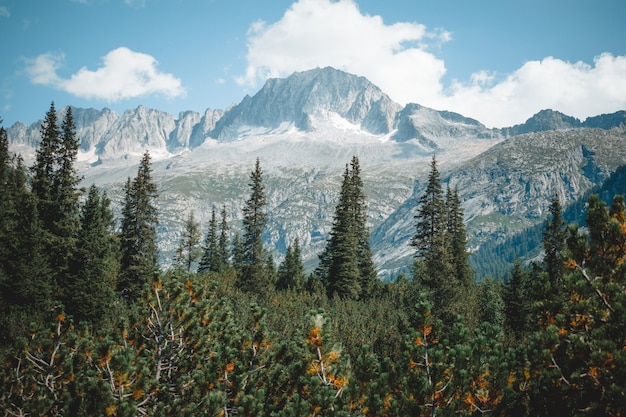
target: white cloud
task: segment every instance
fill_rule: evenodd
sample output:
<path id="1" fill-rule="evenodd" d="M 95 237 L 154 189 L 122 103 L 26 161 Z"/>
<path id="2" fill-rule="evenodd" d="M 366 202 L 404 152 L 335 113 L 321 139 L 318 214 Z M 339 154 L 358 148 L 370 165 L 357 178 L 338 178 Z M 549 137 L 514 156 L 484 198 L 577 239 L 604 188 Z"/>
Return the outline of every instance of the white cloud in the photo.
<path id="1" fill-rule="evenodd" d="M 538 61 L 530 61 L 497 83 L 493 78 L 484 78 L 479 74 L 474 74 L 470 83 L 453 85 L 447 95 L 439 98 L 439 104 L 492 125 L 499 126 L 509 126 L 525 120 L 541 109 L 554 109 L 581 119 L 590 116 L 626 108 L 626 56 L 616 56 L 606 53 L 595 58 L 593 65 L 581 62 L 572 63 L 551 57 Z"/>
<path id="2" fill-rule="evenodd" d="M 0 6 L 0 17 L 4 17 L 8 18 L 10 17 L 10 13 L 9 9 L 5 6 Z"/>
<path id="3" fill-rule="evenodd" d="M 170 74 L 162 73 L 157 70 L 157 61 L 151 55 L 135 52 L 125 47 L 121 47 L 111 51 L 103 57 L 103 65 L 94 71 L 88 69 L 84 67 L 79 70 L 68 79 L 60 78 L 57 74 L 57 70 L 61 67 L 64 58 L 63 54 L 43 54 L 33 59 L 27 60 L 26 70 L 34 84 L 48 85 L 74 95 L 81 98 L 96 99 L 112 102 L 152 94 L 161 94 L 171 98 L 184 95 L 185 91 L 179 79 Z"/>
<path id="4" fill-rule="evenodd" d="M 387 26 L 380 16 L 363 15 L 352 0 L 302 0 L 292 5 L 278 22 L 268 25 L 264 22 L 255 22 L 248 34 L 247 73 L 236 80 L 241 84 L 251 86 L 270 77 L 280 77 L 289 75 L 295 71 L 307 70 L 316 67 L 331 66 L 367 77 L 396 100 L 402 102 L 420 100 L 440 93 L 441 86 L 439 81 L 445 72 L 444 62 L 427 51 L 427 44 L 447 41 L 451 36 L 449 32 L 441 31 L 429 33 L 424 25 L 413 23 L 397 23 Z"/>
<path id="5" fill-rule="evenodd" d="M 592 65 L 580 62 L 570 63 L 551 57 L 538 61 L 530 61 L 514 72 L 497 78 L 493 71 L 485 70 L 470 75 L 467 81 L 456 80 L 450 86 L 444 86 L 442 80 L 446 71 L 444 62 L 431 51 L 452 39 L 451 33 L 442 29 L 429 30 L 423 25 L 413 22 L 385 23 L 381 17 L 362 14 L 353 0 L 299 0 L 288 9 L 280 20 L 272 24 L 260 21 L 252 25 L 248 34 L 247 68 L 245 74 L 235 79 L 239 84 L 252 87 L 270 77 L 285 77 L 296 71 L 302 71 L 317 67 L 331 66 L 366 77 L 401 104 L 413 102 L 438 109 L 452 110 L 477 119 L 490 126 L 509 126 L 523 121 L 541 109 L 551 108 L 582 119 L 588 116 L 626 108 L 626 56 L 599 55 Z"/>

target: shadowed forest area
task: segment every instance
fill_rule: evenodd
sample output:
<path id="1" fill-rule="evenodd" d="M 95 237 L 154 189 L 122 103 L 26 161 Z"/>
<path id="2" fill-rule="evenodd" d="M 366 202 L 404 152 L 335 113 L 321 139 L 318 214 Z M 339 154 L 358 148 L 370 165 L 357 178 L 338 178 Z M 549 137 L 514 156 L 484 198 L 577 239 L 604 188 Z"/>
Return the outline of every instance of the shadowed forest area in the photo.
<path id="1" fill-rule="evenodd" d="M 159 264 L 157 233 L 159 215 L 149 153 L 144 154 L 135 177 L 127 179 L 120 218 L 115 218 L 108 195 L 96 187 L 80 189 L 81 179 L 74 166 L 78 147 L 71 107 L 59 122 L 53 103 L 45 117 L 34 165 L 26 167 L 19 156 L 10 155 L 6 131 L 0 127 L 0 329 L 0 408 L 6 416 L 214 416 L 621 416 L 626 408 L 626 290 L 624 286 L 626 247 L 626 213 L 623 196 L 615 194 L 607 205 L 597 194 L 588 197 L 584 227 L 566 223 L 560 201 L 555 196 L 541 233 L 542 257 L 532 263 L 516 262 L 507 282 L 473 279 L 459 192 L 443 185 L 433 156 L 426 188 L 416 208 L 411 245 L 415 252 L 413 271 L 385 284 L 378 279 L 371 251 L 361 170 L 357 156 L 346 164 L 329 238 L 314 272 L 304 272 L 298 239 L 290 243 L 283 259 L 277 264 L 262 242 L 268 217 L 261 162 L 258 158 L 249 176 L 250 198 L 242 202 L 244 220 L 235 229 L 224 210 L 213 209 L 206 232 L 189 212 L 173 266 L 164 272 Z"/>

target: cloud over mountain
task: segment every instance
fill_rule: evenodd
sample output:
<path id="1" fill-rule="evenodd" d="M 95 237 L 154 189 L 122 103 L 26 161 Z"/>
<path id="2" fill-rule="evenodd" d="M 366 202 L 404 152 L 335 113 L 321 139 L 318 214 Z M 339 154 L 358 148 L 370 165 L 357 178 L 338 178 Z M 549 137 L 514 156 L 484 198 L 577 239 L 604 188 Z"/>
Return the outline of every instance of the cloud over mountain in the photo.
<path id="1" fill-rule="evenodd" d="M 600 113 L 609 113 L 626 107 L 626 56 L 615 56 L 606 52 L 597 56 L 592 63 L 567 61 L 552 57 L 528 61 L 519 68 L 507 74 L 497 74 L 489 68 L 470 74 L 466 80 L 454 80 L 448 85 L 444 84 L 447 63 L 435 53 L 448 42 L 453 42 L 451 33 L 442 29 L 432 30 L 416 22 L 385 23 L 381 17 L 362 14 L 354 0 L 300 0 L 292 5 L 279 20 L 271 24 L 260 21 L 251 26 L 248 36 L 247 69 L 236 81 L 252 86 L 269 78 L 287 76 L 295 71 L 301 71 L 316 67 L 331 66 L 366 77 L 386 92 L 395 101 L 404 105 L 411 102 L 434 108 L 458 112 L 482 121 L 491 127 L 511 126 L 545 108 L 555 108 L 582 119 Z"/>
<path id="2" fill-rule="evenodd" d="M 157 68 L 158 61 L 150 55 L 133 51 L 125 47 L 120 47 L 109 52 L 103 57 L 102 66 L 95 70 L 91 70 L 85 67 L 81 68 L 69 78 L 61 78 L 56 72 L 62 67 L 65 56 L 60 53 L 48 53 L 26 60 L 26 72 L 33 84 L 47 85 L 81 98 L 96 99 L 111 102 L 153 94 L 160 94 L 170 98 L 177 97 L 184 95 L 185 91 L 180 80 L 173 75 L 161 72 Z"/>

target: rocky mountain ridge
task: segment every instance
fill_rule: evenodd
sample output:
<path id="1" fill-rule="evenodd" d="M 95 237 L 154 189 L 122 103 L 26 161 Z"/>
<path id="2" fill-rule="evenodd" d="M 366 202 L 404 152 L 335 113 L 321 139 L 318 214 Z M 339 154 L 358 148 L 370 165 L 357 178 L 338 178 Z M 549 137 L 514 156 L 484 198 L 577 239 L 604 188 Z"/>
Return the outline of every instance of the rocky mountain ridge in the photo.
<path id="1" fill-rule="evenodd" d="M 623 133 L 593 129 L 595 136 L 611 135 L 604 151 L 599 144 L 585 145 L 589 130 L 584 124 L 610 129 L 623 123 L 626 111 L 590 118 L 581 125 L 559 112 L 541 111 L 522 125 L 505 129 L 489 129 L 477 121 L 452 112 L 434 110 L 413 103 L 402 108 L 366 79 L 330 68 L 316 69 L 269 81 L 259 92 L 225 111 L 209 109 L 203 114 L 182 111 L 177 117 L 142 106 L 119 115 L 108 109 L 101 110 L 72 108 L 81 144 L 78 167 L 86 185 L 93 183 L 108 189 L 111 196 L 119 202 L 123 181 L 136 174 L 136 161 L 148 149 L 153 157 L 155 178 L 160 191 L 159 202 L 161 223 L 159 234 L 165 264 L 177 246 L 186 212 L 192 211 L 206 225 L 212 207 L 226 206 L 235 230 L 239 227 L 242 203 L 247 197 L 248 176 L 257 156 L 261 159 L 268 196 L 270 219 L 265 239 L 279 261 L 286 246 L 298 236 L 309 267 L 314 265 L 329 233 L 343 168 L 353 155 L 360 156 L 376 261 L 385 276 L 391 276 L 410 261 L 411 250 L 405 240 L 413 231 L 413 211 L 434 152 L 449 184 L 457 184 L 465 207 L 471 246 L 475 247 L 485 240 L 505 235 L 511 224 L 526 224 L 541 218 L 553 187 L 564 190 L 563 197 L 573 196 L 626 159 L 621 151 L 613 152 L 609 148 L 622 146 Z M 31 158 L 39 139 L 40 121 L 27 126 L 17 123 L 7 129 L 12 150 Z M 525 164 L 533 154 L 548 155 L 553 146 L 563 146 L 561 155 L 569 163 L 560 174 L 555 170 L 559 163 L 537 162 L 534 169 L 544 174 L 536 177 Z M 509 136 L 524 129 L 556 132 L 563 136 L 559 145 L 535 132 L 520 138 Z M 537 199 L 538 204 L 525 204 L 526 198 Z"/>

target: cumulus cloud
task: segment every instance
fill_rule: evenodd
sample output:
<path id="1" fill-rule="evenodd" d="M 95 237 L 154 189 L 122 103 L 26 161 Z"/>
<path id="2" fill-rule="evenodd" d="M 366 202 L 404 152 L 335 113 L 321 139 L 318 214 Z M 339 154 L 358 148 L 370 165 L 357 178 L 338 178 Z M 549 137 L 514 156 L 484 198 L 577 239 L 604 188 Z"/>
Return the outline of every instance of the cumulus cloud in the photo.
<path id="1" fill-rule="evenodd" d="M 520 114 L 525 119 L 541 109 L 551 108 L 582 119 L 590 116 L 626 108 L 626 56 L 614 56 L 606 52 L 595 58 L 592 65 L 582 62 L 571 63 L 552 57 L 548 57 L 540 61 L 528 61 L 522 67 L 497 82 L 493 77 L 483 78 L 475 73 L 469 83 L 454 83 L 447 95 L 439 98 L 440 105 L 445 105 L 461 113 L 471 115 L 480 120 L 490 121 L 497 126 L 508 126 L 520 122 Z"/>
<path id="2" fill-rule="evenodd" d="M 30 78 L 32 83 L 50 86 L 82 98 L 105 100 L 109 102 L 113 102 L 151 94 L 161 94 L 170 98 L 182 96 L 185 92 L 180 80 L 171 74 L 162 73 L 157 70 L 157 62 L 154 57 L 147 54 L 136 52 L 124 47 L 121 47 L 111 51 L 103 57 L 102 66 L 94 71 L 83 67 L 69 78 L 62 78 L 58 76 L 57 72 L 62 66 L 64 58 L 63 54 L 47 53 L 26 61 L 26 71 Z"/>
<path id="3" fill-rule="evenodd" d="M 246 73 L 235 79 L 239 84 L 252 87 L 270 77 L 284 77 L 294 72 L 319 67 L 330 66 L 367 77 L 396 101 L 402 104 L 413 102 L 438 109 L 452 110 L 477 119 L 490 126 L 502 127 L 522 122 L 540 109 L 551 108 L 582 119 L 588 116 L 626 108 L 626 56 L 600 55 L 590 64 L 581 62 L 571 63 L 552 57 L 526 63 L 514 72 L 498 77 L 488 69 L 469 75 L 467 80 L 457 80 L 444 87 L 445 63 L 433 52 L 452 39 L 452 33 L 441 29 L 431 30 L 421 24 L 413 22 L 385 23 L 381 17 L 362 14 L 353 0 L 300 0 L 290 7 L 279 21 L 271 24 L 261 21 L 254 23 L 249 30 Z"/>
<path id="4" fill-rule="evenodd" d="M 278 22 L 269 25 L 264 22 L 256 22 L 249 30 L 246 74 L 236 79 L 242 85 L 255 86 L 257 82 L 272 77 L 284 77 L 296 71 L 306 70 L 319 66 L 330 66 L 368 77 L 397 101 L 404 102 L 417 100 L 441 93 L 440 79 L 445 73 L 444 62 L 427 51 L 429 43 L 440 43 L 450 39 L 450 33 L 444 31 L 428 32 L 423 24 L 403 22 L 387 25 L 380 16 L 363 15 L 352 0 L 302 0 L 292 5 Z M 403 83 L 394 82 L 399 76 Z"/>

